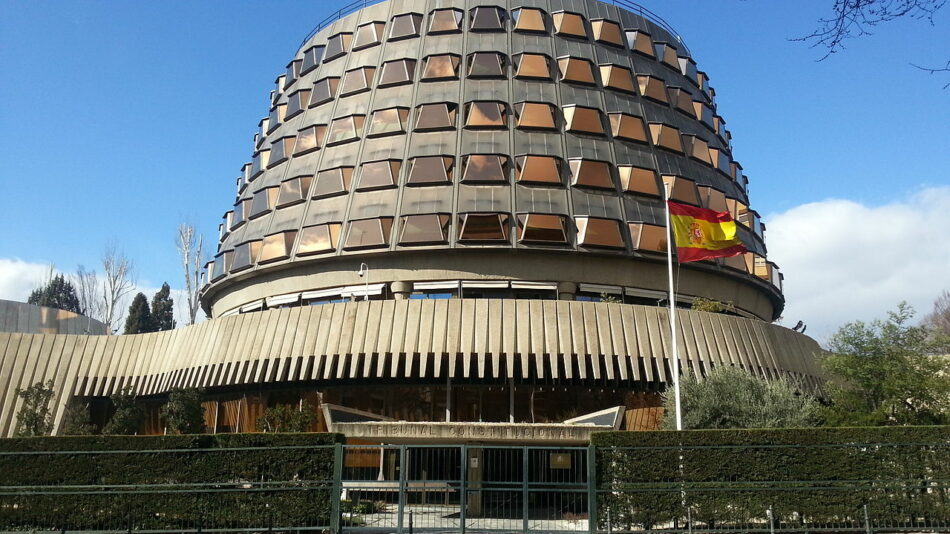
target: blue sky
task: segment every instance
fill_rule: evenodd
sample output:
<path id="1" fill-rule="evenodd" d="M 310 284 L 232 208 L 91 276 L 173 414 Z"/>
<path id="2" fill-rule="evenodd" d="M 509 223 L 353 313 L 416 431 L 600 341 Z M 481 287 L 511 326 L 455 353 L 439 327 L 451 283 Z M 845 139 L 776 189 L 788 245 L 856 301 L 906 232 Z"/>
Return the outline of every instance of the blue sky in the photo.
<path id="1" fill-rule="evenodd" d="M 139 283 L 152 288 L 165 280 L 179 286 L 181 277 L 173 243 L 177 223 L 192 220 L 213 242 L 220 217 L 232 199 L 236 175 L 251 153 L 251 139 L 259 119 L 267 114 L 267 95 L 301 40 L 319 21 L 344 2 L 315 1 L 305 2 L 124 2 L 88 1 L 65 3 L 0 0 L 0 137 L 5 155 L 0 177 L 4 195 L 0 205 L 0 258 L 33 264 L 52 263 L 69 272 L 79 263 L 94 267 L 105 244 L 113 240 L 137 262 Z M 829 13 L 832 0 L 727 0 L 705 1 L 668 0 L 643 3 L 663 16 L 680 32 L 717 92 L 718 108 L 733 134 L 736 157 L 751 178 L 752 207 L 783 222 L 801 206 L 840 198 L 871 212 L 898 201 L 910 207 L 935 190 L 940 203 L 950 182 L 950 91 L 942 88 L 950 76 L 935 77 L 913 68 L 910 63 L 939 65 L 950 57 L 950 7 L 938 13 L 935 27 L 910 19 L 882 27 L 874 35 L 850 42 L 847 50 L 819 63 L 821 51 L 787 39 L 810 32 L 818 18 Z M 803 295 L 822 290 L 807 283 L 817 267 L 788 269 L 801 263 L 793 257 L 776 258 Z M 0 271 L 0 298 L 16 298 L 21 284 L 16 275 Z M 900 288 L 879 297 L 879 310 L 888 309 Z M 873 221 L 847 231 L 867 233 L 878 222 Z M 779 242 L 777 250 L 789 257 L 797 249 Z M 950 248 L 941 243 L 931 253 L 950 255 Z M 777 234 L 789 235 L 790 221 Z M 942 212 L 943 205 L 922 207 Z"/>

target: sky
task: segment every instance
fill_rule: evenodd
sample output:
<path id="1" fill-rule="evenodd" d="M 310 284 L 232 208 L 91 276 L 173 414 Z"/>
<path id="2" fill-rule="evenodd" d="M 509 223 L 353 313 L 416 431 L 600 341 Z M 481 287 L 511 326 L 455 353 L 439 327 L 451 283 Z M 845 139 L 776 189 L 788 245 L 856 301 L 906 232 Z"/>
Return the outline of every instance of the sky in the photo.
<path id="1" fill-rule="evenodd" d="M 182 276 L 174 245 L 175 228 L 184 220 L 195 224 L 213 244 L 221 216 L 233 199 L 234 181 L 243 163 L 251 159 L 253 133 L 267 112 L 269 90 L 303 39 L 318 22 L 347 2 L 104 1 L 48 2 L 0 0 L 0 144 L 4 154 L 0 177 L 0 299 L 24 300 L 51 263 L 68 273 L 80 264 L 95 268 L 106 245 L 113 242 L 135 261 L 138 286 L 151 291 L 165 281 L 180 288 Z M 934 24 L 904 19 L 879 28 L 874 34 L 848 43 L 848 49 L 819 63 L 823 51 L 789 39 L 812 32 L 818 18 L 830 14 L 832 0 L 643 0 L 642 4 L 663 16 L 681 35 L 716 89 L 718 108 L 733 136 L 734 155 L 749 176 L 752 206 L 764 217 L 769 255 L 786 275 L 786 325 L 805 320 L 811 334 L 824 341 L 843 322 L 881 317 L 903 299 L 926 313 L 940 290 L 950 289 L 950 246 L 944 214 L 950 212 L 950 88 L 950 74 L 932 76 L 910 65 L 943 65 L 950 57 L 950 6 L 937 13 Z"/>

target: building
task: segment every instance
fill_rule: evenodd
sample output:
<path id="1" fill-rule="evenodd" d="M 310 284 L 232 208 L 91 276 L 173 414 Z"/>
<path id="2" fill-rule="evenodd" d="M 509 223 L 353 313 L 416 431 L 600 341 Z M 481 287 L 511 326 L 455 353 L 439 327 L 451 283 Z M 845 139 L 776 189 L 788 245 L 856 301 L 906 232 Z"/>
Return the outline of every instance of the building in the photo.
<path id="1" fill-rule="evenodd" d="M 659 396 L 671 378 L 662 186 L 678 201 L 733 213 L 749 252 L 744 256 L 685 265 L 677 269 L 682 372 L 703 373 L 717 365 L 737 365 L 763 377 L 791 377 L 807 388 L 818 388 L 819 372 L 811 355 L 819 348 L 810 338 L 771 323 L 783 311 L 782 274 L 767 258 L 763 225 L 749 203 L 747 178 L 733 156 L 731 136 L 716 108 L 714 91 L 677 33 L 656 14 L 593 0 L 541 0 L 505 2 L 387 0 L 323 22 L 295 53 L 267 100 L 268 109 L 221 224 L 219 250 L 208 266 L 202 304 L 211 319 L 197 326 L 162 333 L 111 337 L 0 335 L 4 366 L 22 370 L 0 387 L 8 400 L 0 411 L 0 431 L 12 431 L 12 387 L 49 375 L 76 400 L 90 403 L 100 420 L 108 412 L 108 395 L 127 387 L 158 404 L 172 386 L 205 388 L 210 431 L 251 431 L 265 407 L 279 402 L 322 409 L 316 428 L 343 430 L 354 439 L 381 440 L 463 436 L 458 423 L 482 422 L 502 440 L 530 440 L 541 423 L 577 442 L 575 418 L 589 413 L 601 425 L 633 430 L 654 428 L 660 419 Z M 727 313 L 705 313 L 687 309 L 697 297 L 730 304 Z M 415 422 L 415 435 L 389 420 Z M 147 432 L 162 431 L 155 409 Z"/>

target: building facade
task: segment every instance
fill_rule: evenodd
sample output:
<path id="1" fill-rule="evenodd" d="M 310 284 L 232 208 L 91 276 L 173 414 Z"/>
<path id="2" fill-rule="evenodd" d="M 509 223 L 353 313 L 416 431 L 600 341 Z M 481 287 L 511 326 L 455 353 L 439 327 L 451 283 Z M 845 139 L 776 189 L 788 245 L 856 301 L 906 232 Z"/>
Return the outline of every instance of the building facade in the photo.
<path id="1" fill-rule="evenodd" d="M 126 387 L 158 404 L 171 386 L 204 387 L 210 431 L 248 431 L 268 405 L 291 403 L 320 411 L 315 430 L 367 420 L 384 429 L 386 420 L 441 423 L 575 424 L 577 416 L 617 408 L 615 425 L 629 430 L 655 428 L 660 418 L 659 395 L 671 378 L 663 188 L 677 201 L 733 214 L 747 255 L 683 265 L 676 272 L 681 370 L 701 374 L 718 365 L 737 365 L 766 378 L 788 377 L 813 390 L 821 383 L 813 355 L 819 348 L 811 339 L 771 323 L 783 311 L 782 275 L 767 257 L 763 225 L 750 205 L 746 175 L 734 158 L 730 134 L 716 108 L 714 91 L 683 41 L 666 22 L 646 10 L 590 0 L 426 1 L 386 0 L 322 23 L 293 56 L 267 100 L 267 109 L 221 224 L 217 254 L 208 265 L 202 302 L 210 321 L 170 332 L 105 338 L 0 335 L 5 362 L 33 362 L 32 378 L 51 374 L 67 392 L 58 402 L 85 401 L 104 420 L 110 394 Z M 726 314 L 690 311 L 696 298 L 724 302 Z M 13 405 L 4 403 L 0 430 L 11 432 Z M 29 382 L 24 371 L 0 386 L 10 400 L 12 384 Z M 155 409 L 146 432 L 162 431 Z M 352 429 L 363 440 L 375 437 Z"/>

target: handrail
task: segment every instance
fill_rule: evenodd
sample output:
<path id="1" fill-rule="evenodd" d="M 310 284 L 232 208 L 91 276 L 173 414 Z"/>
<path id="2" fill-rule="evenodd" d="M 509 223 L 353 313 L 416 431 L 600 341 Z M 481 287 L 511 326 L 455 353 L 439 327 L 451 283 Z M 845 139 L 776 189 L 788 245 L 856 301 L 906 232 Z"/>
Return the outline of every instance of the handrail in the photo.
<path id="1" fill-rule="evenodd" d="M 654 23 L 671 34 L 686 53 L 691 55 L 690 51 L 682 38 L 668 22 L 657 14 L 639 3 L 629 0 L 599 0 L 605 3 L 612 4 L 638 15 L 645 19 Z M 345 6 L 328 16 L 317 24 L 302 41 L 297 50 L 298 52 L 320 31 L 340 19 L 349 14 L 369 6 L 382 2 L 384 0 L 357 0 Z"/>

